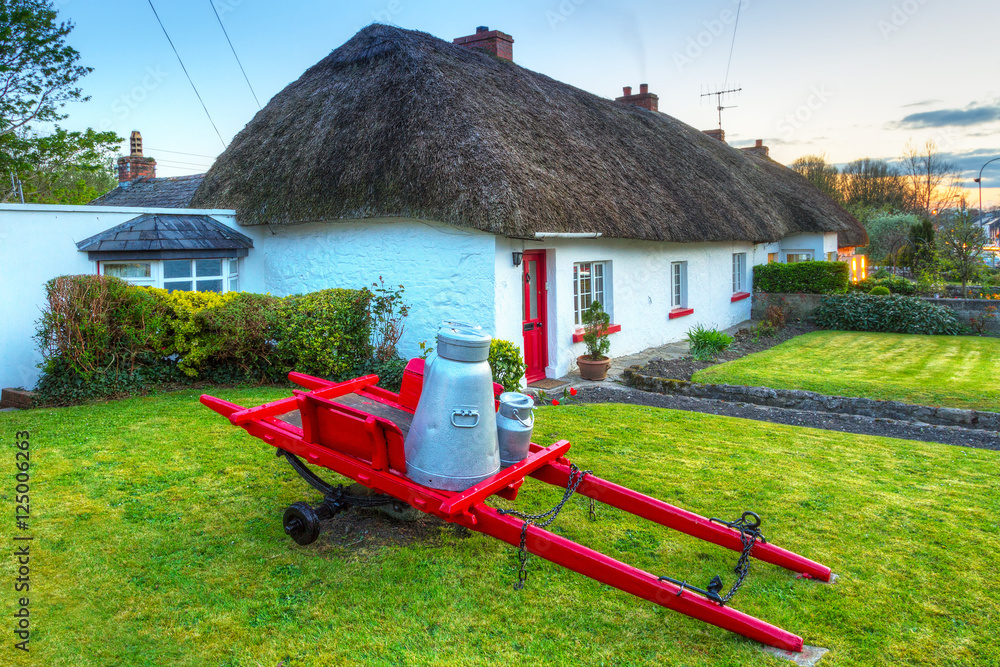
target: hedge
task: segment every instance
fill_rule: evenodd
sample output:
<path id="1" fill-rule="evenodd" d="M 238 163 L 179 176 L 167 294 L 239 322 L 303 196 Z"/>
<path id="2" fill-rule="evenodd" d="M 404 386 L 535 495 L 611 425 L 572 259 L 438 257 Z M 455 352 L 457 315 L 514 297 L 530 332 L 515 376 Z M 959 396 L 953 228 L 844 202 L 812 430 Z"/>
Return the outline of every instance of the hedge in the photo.
<path id="1" fill-rule="evenodd" d="M 370 303 L 373 295 L 369 290 L 334 289 L 283 298 L 247 293 L 168 292 L 164 290 L 134 286 L 112 276 L 62 276 L 46 283 L 47 302 L 35 336 L 43 355 L 42 374 L 37 389 L 45 403 L 61 405 L 146 391 L 149 387 L 166 382 L 188 383 L 206 379 L 218 382 L 265 382 L 284 379 L 290 369 L 336 380 L 345 379 L 358 371 L 383 368 L 389 372 L 391 385 L 401 373 L 401 360 L 391 359 L 376 365 L 372 360 Z"/>
<path id="2" fill-rule="evenodd" d="M 852 289 L 868 293 L 875 287 L 881 286 L 886 288 L 893 294 L 913 295 L 917 294 L 919 288 L 917 284 L 905 278 L 896 276 L 882 278 L 868 278 L 852 285 Z"/>
<path id="3" fill-rule="evenodd" d="M 929 303 L 918 297 L 898 295 L 873 295 L 858 293 L 825 297 L 813 314 L 813 321 L 821 328 L 837 330 L 937 335 L 955 335 L 965 333 L 966 329 L 952 310 Z"/>
<path id="4" fill-rule="evenodd" d="M 826 294 L 841 293 L 847 291 L 849 284 L 849 268 L 846 262 L 810 261 L 786 264 L 776 263 L 758 265 L 753 268 L 753 285 L 756 292 L 775 293 L 805 293 Z"/>

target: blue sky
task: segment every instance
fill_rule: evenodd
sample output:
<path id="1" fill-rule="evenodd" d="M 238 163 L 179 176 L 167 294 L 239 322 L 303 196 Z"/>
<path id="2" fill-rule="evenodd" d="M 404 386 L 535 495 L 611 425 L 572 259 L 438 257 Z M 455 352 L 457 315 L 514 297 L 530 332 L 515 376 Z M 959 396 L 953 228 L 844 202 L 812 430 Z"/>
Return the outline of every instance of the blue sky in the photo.
<path id="1" fill-rule="evenodd" d="M 909 140 L 920 146 L 931 138 L 965 170 L 968 187 L 984 162 L 1000 154 L 1000 54 L 995 35 L 1000 12 L 997 0 L 842 0 L 838 2 L 719 0 L 700 3 L 645 0 L 602 0 L 476 1 L 384 0 L 269 2 L 265 0 L 152 0 L 222 135 L 217 136 L 145 0 L 54 0 L 61 17 L 77 24 L 69 41 L 95 71 L 81 82 L 91 101 L 68 106 L 67 128 L 103 127 L 126 137 L 133 128 L 142 131 L 147 154 L 157 158 L 160 176 L 202 172 L 258 110 L 211 8 L 218 10 L 262 104 L 364 26 L 378 20 L 452 39 L 486 25 L 513 35 L 516 63 L 604 97 L 619 97 L 623 86 L 647 83 L 660 99 L 660 110 L 702 130 L 718 125 L 714 100 L 699 98 L 706 89 L 740 86 L 743 91 L 725 101 L 723 124 L 730 144 L 746 145 L 763 138 L 774 158 L 786 164 L 804 154 L 823 153 L 836 164 L 862 157 L 898 158 Z M 1000 205 L 1000 160 L 984 171 L 984 201 Z M 739 16 L 731 64 L 729 58 L 738 8 Z M 970 206 L 977 206 L 978 191 L 970 190 Z"/>

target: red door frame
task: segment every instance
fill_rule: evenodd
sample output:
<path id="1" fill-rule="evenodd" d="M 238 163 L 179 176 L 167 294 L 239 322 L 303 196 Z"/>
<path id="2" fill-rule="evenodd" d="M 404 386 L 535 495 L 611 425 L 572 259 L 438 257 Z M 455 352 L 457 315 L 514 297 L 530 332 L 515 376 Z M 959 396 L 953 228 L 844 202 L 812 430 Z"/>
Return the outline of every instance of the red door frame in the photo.
<path id="1" fill-rule="evenodd" d="M 529 383 L 545 378 L 545 369 L 548 364 L 547 326 L 546 255 L 545 250 L 532 250 L 523 252 L 522 263 L 522 294 L 523 298 L 522 311 L 522 328 L 524 340 L 524 356 L 526 365 L 525 380 Z M 535 291 L 537 302 L 537 317 L 529 318 L 530 289 Z M 536 265 L 536 281 L 534 286 L 529 283 L 529 265 L 532 261 Z"/>

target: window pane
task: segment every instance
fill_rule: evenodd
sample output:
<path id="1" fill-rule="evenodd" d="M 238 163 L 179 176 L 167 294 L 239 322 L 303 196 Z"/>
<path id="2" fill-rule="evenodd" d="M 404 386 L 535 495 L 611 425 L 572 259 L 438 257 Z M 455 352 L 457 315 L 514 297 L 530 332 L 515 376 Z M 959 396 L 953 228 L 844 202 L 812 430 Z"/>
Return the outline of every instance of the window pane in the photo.
<path id="1" fill-rule="evenodd" d="M 239 282 L 238 278 L 234 277 L 229 279 L 229 292 L 239 292 Z"/>
<path id="2" fill-rule="evenodd" d="M 573 271 L 574 308 L 574 318 L 577 325 L 581 324 L 580 310 L 579 289 L 578 281 L 579 279 L 579 265 L 574 264 Z"/>
<path id="3" fill-rule="evenodd" d="M 125 279 L 130 278 L 147 278 L 151 277 L 151 263 L 129 263 L 127 264 L 103 264 L 104 274 Z"/>
<path id="4" fill-rule="evenodd" d="M 534 320 L 538 318 L 538 295 L 537 272 L 537 261 L 528 261 L 528 278 L 529 282 L 528 291 L 529 300 L 528 317 L 529 320 Z"/>
<path id="5" fill-rule="evenodd" d="M 229 262 L 229 274 L 234 275 L 238 273 L 238 260 L 232 258 Z"/>
<path id="6" fill-rule="evenodd" d="M 210 280 L 197 280 L 197 291 L 204 292 L 217 292 L 221 293 L 223 290 L 223 283 L 222 279 L 214 279 Z"/>
<path id="7" fill-rule="evenodd" d="M 168 292 L 177 291 L 192 291 L 192 281 L 188 280 L 189 281 L 181 281 L 165 282 L 164 287 Z"/>
<path id="8" fill-rule="evenodd" d="M 604 263 L 595 263 L 593 266 L 593 292 L 592 299 L 601 303 L 602 307 L 606 306 L 604 294 Z"/>
<path id="9" fill-rule="evenodd" d="M 191 260 L 168 260 L 163 262 L 163 276 L 165 280 L 176 278 L 189 278 L 192 276 L 191 271 Z"/>
<path id="10" fill-rule="evenodd" d="M 222 259 L 199 259 L 195 261 L 196 269 L 196 277 L 222 276 Z"/>

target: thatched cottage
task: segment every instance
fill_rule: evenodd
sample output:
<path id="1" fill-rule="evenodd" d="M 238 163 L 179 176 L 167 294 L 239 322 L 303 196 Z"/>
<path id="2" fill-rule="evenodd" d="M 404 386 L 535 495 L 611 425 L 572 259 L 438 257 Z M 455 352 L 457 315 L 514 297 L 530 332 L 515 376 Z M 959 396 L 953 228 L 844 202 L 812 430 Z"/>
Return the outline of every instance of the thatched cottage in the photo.
<path id="1" fill-rule="evenodd" d="M 453 318 L 471 320 L 524 347 L 530 379 L 566 374 L 580 353 L 580 311 L 597 298 L 613 316 L 612 354 L 622 355 L 681 338 L 696 323 L 725 327 L 749 318 L 752 266 L 765 262 L 837 257 L 838 247 L 864 245 L 865 233 L 857 221 L 807 182 L 759 152 L 738 150 L 656 110 L 656 99 L 646 89 L 613 102 L 516 65 L 511 59 L 511 37 L 485 28 L 452 44 L 427 34 L 371 24 L 277 95 L 240 133 L 207 174 L 192 201 L 194 207 L 233 208 L 244 231 L 255 230 L 256 253 L 263 253 L 264 288 L 272 292 L 292 292 L 336 285 L 362 285 L 379 275 L 404 286 L 413 306 L 408 341 L 432 340 L 438 320 Z"/>
<path id="2" fill-rule="evenodd" d="M 336 286 L 361 287 L 384 277 L 387 284 L 402 284 L 411 309 L 401 353 L 416 354 L 420 341 L 432 342 L 440 320 L 471 320 L 524 348 L 529 380 L 564 375 L 583 352 L 579 312 L 598 299 L 612 315 L 611 354 L 618 356 L 679 339 L 695 324 L 725 327 L 749 318 L 752 266 L 765 262 L 831 258 L 867 241 L 859 223 L 806 181 L 767 157 L 765 147 L 740 151 L 657 110 L 658 99 L 645 88 L 611 101 L 514 64 L 511 36 L 484 28 L 451 43 L 426 34 L 383 25 L 366 27 L 273 98 L 240 133 L 203 178 L 157 179 L 135 136 L 120 188 L 97 200 L 93 208 L 19 210 L 16 215 L 33 217 L 40 244 L 51 237 L 47 225 L 76 226 L 72 261 L 50 249 L 54 276 L 76 266 L 176 289 L 233 289 L 288 294 Z M 211 234 L 210 242 L 178 235 Z M 11 228 L 27 228 L 11 218 Z M 219 225 L 239 230 L 229 235 Z"/>

